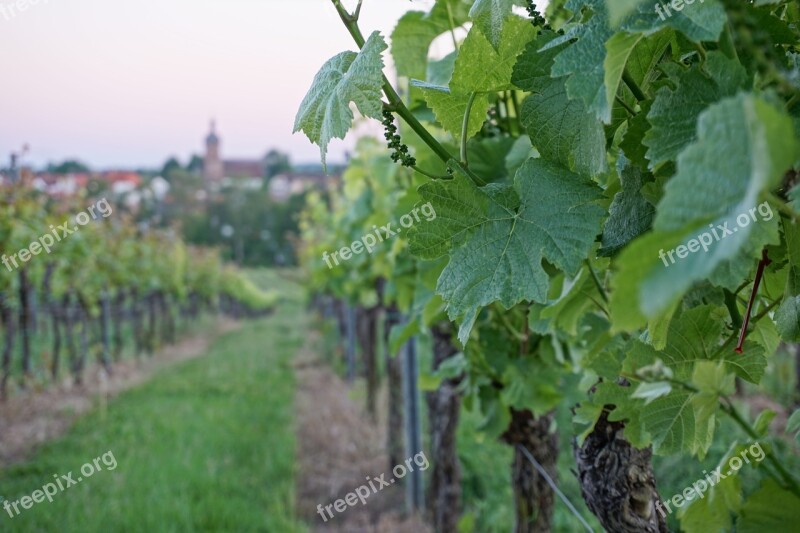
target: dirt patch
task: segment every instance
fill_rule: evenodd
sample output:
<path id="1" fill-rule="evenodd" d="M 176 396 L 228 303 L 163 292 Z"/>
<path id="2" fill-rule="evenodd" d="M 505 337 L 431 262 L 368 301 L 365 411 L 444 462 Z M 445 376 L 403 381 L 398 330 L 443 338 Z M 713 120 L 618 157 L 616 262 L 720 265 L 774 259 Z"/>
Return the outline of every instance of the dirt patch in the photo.
<path id="1" fill-rule="evenodd" d="M 388 456 L 385 451 L 385 423 L 373 424 L 362 407 L 351 400 L 349 387 L 316 355 L 317 337 L 312 334 L 294 360 L 297 381 L 296 400 L 297 450 L 298 459 L 297 514 L 319 532 L 364 533 L 424 533 L 430 531 L 419 517 L 407 515 L 404 511 L 404 487 L 400 484 L 394 484 L 371 495 L 364 505 L 358 503 L 324 522 L 317 510 L 317 505 L 327 506 L 367 482 L 366 477 L 377 478 L 384 472 L 386 481 L 392 477 Z M 381 402 L 381 410 L 385 410 L 385 402 Z"/>
<path id="2" fill-rule="evenodd" d="M 203 355 L 217 336 L 241 327 L 237 322 L 225 319 L 218 322 L 214 330 L 200 335 L 187 338 L 173 345 L 165 347 L 153 356 L 144 356 L 138 360 L 127 360 L 114 364 L 111 377 L 99 366 L 90 367 L 84 375 L 84 383 L 80 386 L 75 386 L 70 378 L 47 390 L 20 392 L 0 405 L 0 468 L 18 462 L 30 456 L 38 446 L 61 435 L 70 427 L 77 417 L 97 406 L 104 406 L 109 399 L 126 390 L 141 384 L 165 367 Z"/>

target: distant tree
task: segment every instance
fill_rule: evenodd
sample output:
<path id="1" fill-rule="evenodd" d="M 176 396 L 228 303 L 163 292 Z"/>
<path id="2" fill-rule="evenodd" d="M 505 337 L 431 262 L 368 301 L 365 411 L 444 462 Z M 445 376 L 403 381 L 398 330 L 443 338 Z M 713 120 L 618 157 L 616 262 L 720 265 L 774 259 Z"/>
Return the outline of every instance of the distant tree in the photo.
<path id="1" fill-rule="evenodd" d="M 203 158 L 196 154 L 192 155 L 190 160 L 186 167 L 187 171 L 193 174 L 201 174 L 203 170 L 204 166 L 204 162 Z"/>
<path id="2" fill-rule="evenodd" d="M 161 174 L 166 180 L 170 181 L 170 175 L 178 171 L 182 171 L 183 169 L 180 163 L 176 158 L 172 157 L 166 161 L 162 169 Z"/>
<path id="3" fill-rule="evenodd" d="M 264 159 L 265 178 L 268 180 L 278 174 L 291 171 L 292 166 L 288 155 L 272 148 L 266 155 Z"/>
<path id="4" fill-rule="evenodd" d="M 89 173 L 90 169 L 88 166 L 77 160 L 66 160 L 59 164 L 51 163 L 47 165 L 47 172 L 55 174 Z"/>

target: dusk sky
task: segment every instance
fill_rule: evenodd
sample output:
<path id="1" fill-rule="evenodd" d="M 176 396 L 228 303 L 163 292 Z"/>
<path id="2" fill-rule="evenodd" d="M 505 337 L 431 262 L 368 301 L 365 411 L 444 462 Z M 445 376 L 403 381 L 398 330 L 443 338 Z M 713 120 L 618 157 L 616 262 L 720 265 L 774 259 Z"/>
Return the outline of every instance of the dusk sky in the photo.
<path id="1" fill-rule="evenodd" d="M 173 154 L 185 162 L 191 153 L 201 153 L 211 117 L 216 118 L 224 157 L 261 157 L 270 147 L 289 152 L 294 162 L 317 162 L 320 151 L 301 134 L 291 135 L 295 113 L 317 70 L 332 55 L 355 46 L 328 0 L 160 0 L 156 2 L 124 2 L 120 0 L 41 0 L 23 10 L 10 12 L 11 0 L 0 0 L 0 49 L 4 50 L 0 107 L 0 164 L 7 164 L 9 153 L 29 142 L 31 150 L 22 162 L 36 166 L 75 157 L 96 168 L 159 166 Z M 365 33 L 378 29 L 387 37 L 401 15 L 409 9 L 427 9 L 430 0 L 364 0 L 361 25 Z M 333 142 L 328 161 L 340 161 L 348 143 Z"/>

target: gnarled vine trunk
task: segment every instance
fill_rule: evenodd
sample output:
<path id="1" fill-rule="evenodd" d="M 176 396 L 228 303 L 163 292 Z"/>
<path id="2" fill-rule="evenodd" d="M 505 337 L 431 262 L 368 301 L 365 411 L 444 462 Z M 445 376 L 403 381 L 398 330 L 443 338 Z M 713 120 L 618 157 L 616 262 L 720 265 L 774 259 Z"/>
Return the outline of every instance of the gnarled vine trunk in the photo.
<path id="1" fill-rule="evenodd" d="M 5 292 L 0 292 L 0 317 L 4 330 L 4 340 L 2 358 L 2 377 L 0 380 L 0 399 L 6 400 L 7 396 L 7 385 L 10 377 L 12 356 L 16 331 L 16 327 L 13 310 Z"/>
<path id="2" fill-rule="evenodd" d="M 514 532 L 519 533 L 547 533 L 551 531 L 555 499 L 555 494 L 543 475 L 539 472 L 521 447 L 525 449 L 541 466 L 553 481 L 557 481 L 558 435 L 549 431 L 553 420 L 552 413 L 537 418 L 530 410 L 517 410 L 512 408 L 510 426 L 501 437 L 503 441 L 514 447 L 514 456 L 512 464 L 512 481 L 515 499 L 516 522 Z"/>
<path id="3" fill-rule="evenodd" d="M 456 531 L 461 509 L 461 469 L 458 459 L 456 444 L 456 437 L 460 413 L 461 397 L 458 388 L 462 375 L 442 382 L 437 390 L 426 394 L 430 421 L 432 464 L 429 498 L 434 529 L 438 533 L 448 533 Z M 431 327 L 433 342 L 433 371 L 436 371 L 443 362 L 457 353 L 457 348 L 453 345 L 449 324 L 444 323 Z"/>
<path id="4" fill-rule="evenodd" d="M 664 514 L 657 511 L 655 505 L 660 499 L 656 486 L 651 461 L 652 449 L 637 449 L 623 438 L 624 422 L 609 422 L 608 415 L 613 406 L 606 406 L 594 428 L 581 446 L 574 449 L 582 495 L 589 508 L 607 531 L 618 533 L 668 533 Z"/>
<path id="5" fill-rule="evenodd" d="M 19 322 L 21 334 L 21 340 L 22 356 L 21 360 L 22 380 L 23 388 L 30 376 L 31 370 L 31 330 L 32 322 L 31 309 L 32 305 L 31 300 L 31 285 L 26 267 L 19 270 L 19 290 L 20 310 Z"/>

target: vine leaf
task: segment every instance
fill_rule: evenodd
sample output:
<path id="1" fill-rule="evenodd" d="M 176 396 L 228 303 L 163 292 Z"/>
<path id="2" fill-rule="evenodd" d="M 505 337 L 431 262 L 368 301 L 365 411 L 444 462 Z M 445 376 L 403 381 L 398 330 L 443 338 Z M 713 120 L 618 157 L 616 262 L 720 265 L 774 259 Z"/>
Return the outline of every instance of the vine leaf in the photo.
<path id="1" fill-rule="evenodd" d="M 738 513 L 742 504 L 742 484 L 738 473 L 733 473 L 707 489 L 704 498 L 696 498 L 678 511 L 681 529 L 687 533 L 707 533 L 711 531 L 733 531 L 732 513 Z"/>
<path id="2" fill-rule="evenodd" d="M 467 139 L 471 138 L 481 129 L 490 106 L 489 93 L 514 88 L 511 81 L 514 64 L 528 42 L 532 40 L 536 31 L 529 22 L 519 17 L 514 16 L 506 20 L 499 46 L 496 50 L 477 26 L 473 27 L 459 50 L 449 87 L 435 87 L 423 82 L 413 81 L 412 85 L 422 88 L 425 100 L 442 126 L 460 140 L 462 123 L 472 94 L 477 93 L 471 109 Z"/>
<path id="3" fill-rule="evenodd" d="M 784 299 L 775 316 L 776 325 L 781 338 L 788 343 L 795 343 L 800 342 L 800 225 L 794 224 L 785 219 L 783 223 L 784 233 L 789 262 L 789 269 Z"/>
<path id="4" fill-rule="evenodd" d="M 670 4 L 661 0 L 639 0 L 633 9 L 627 9 L 627 15 L 621 24 L 620 29 L 631 32 L 641 32 L 649 34 L 666 27 L 671 27 L 681 32 L 690 39 L 697 42 L 717 40 L 727 20 L 727 16 L 724 8 L 718 0 L 706 0 L 698 2 L 681 11 L 671 10 L 669 15 L 664 12 L 664 4 Z M 618 3 L 631 4 L 636 0 L 607 0 L 608 3 Z M 623 6 L 611 10 L 617 16 L 626 11 Z M 658 4 L 665 16 L 660 16 L 656 8 Z"/>
<path id="5" fill-rule="evenodd" d="M 552 46 L 556 38 L 554 32 L 544 31 L 536 40 L 527 46 L 515 67 L 512 80 L 519 88 L 534 93 L 524 101 L 520 115 L 522 123 L 543 159 L 550 160 L 583 176 L 594 177 L 607 170 L 605 140 L 602 123 L 586 109 L 580 100 L 570 100 L 565 89 L 563 80 L 549 78 L 549 72 L 554 59 L 565 45 Z"/>
<path id="6" fill-rule="evenodd" d="M 688 310 L 670 322 L 667 333 L 666 346 L 659 350 L 638 340 L 633 341 L 624 367 L 628 372 L 635 373 L 638 368 L 654 363 L 659 358 L 674 372 L 676 379 L 687 381 L 692 376 L 696 363 L 703 361 L 723 361 L 727 371 L 736 374 L 744 380 L 757 384 L 763 375 L 767 363 L 763 346 L 747 342 L 747 349 L 744 354 L 725 353 L 712 359 L 718 347 L 718 341 L 723 331 L 723 320 L 725 313 L 722 309 L 711 306 L 700 306 Z"/>
<path id="7" fill-rule="evenodd" d="M 541 265 L 544 258 L 570 275 L 576 275 L 592 246 L 605 211 L 597 202 L 601 197 L 600 189 L 590 181 L 547 161 L 532 159 L 524 164 L 517 173 L 513 186 L 492 184 L 481 189 L 457 172 L 453 180 L 428 183 L 419 188 L 423 201 L 432 202 L 438 217 L 424 228 L 417 226 L 410 233 L 411 252 L 429 258 L 445 252 L 449 246 L 450 261 L 439 278 L 436 290 L 444 299 L 449 317 L 460 322 L 459 339 L 465 344 L 480 307 L 499 301 L 506 309 L 524 300 L 546 303 L 549 277 Z"/>
<path id="8" fill-rule="evenodd" d="M 604 81 L 607 101 L 608 117 L 606 121 L 610 120 L 610 115 L 623 73 L 629 58 L 637 45 L 644 36 L 641 34 L 629 34 L 624 32 L 620 32 L 615 34 L 606 41 L 605 46 L 607 53 L 603 63 L 604 67 Z"/>
<path id="9" fill-rule="evenodd" d="M 360 52 L 343 52 L 328 60 L 317 74 L 308 93 L 301 104 L 296 118 L 293 132 L 303 131 L 312 142 L 320 146 L 321 156 L 324 166 L 326 161 L 327 146 L 333 138 L 343 139 L 350 128 L 354 117 L 349 105 L 352 101 L 364 116 L 377 119 L 381 119 L 382 107 L 383 60 L 382 53 L 388 47 L 379 32 L 374 32 L 368 39 Z"/>
<path id="10" fill-rule="evenodd" d="M 467 6 L 462 2 L 451 0 L 439 0 L 429 12 L 413 11 L 406 13 L 397 24 L 391 36 L 391 51 L 398 75 L 410 78 L 423 79 L 427 73 L 425 67 L 428 62 L 428 52 L 433 41 L 439 36 L 451 29 L 451 15 L 453 26 L 457 27 L 463 25 L 467 20 Z"/>
<path id="11" fill-rule="evenodd" d="M 584 24 L 574 26 L 564 36 L 555 40 L 550 44 L 559 44 L 570 37 L 578 40 L 562 51 L 555 59 L 551 72 L 552 77 L 569 76 L 565 84 L 567 93 L 571 99 L 580 99 L 588 110 L 605 123 L 609 123 L 611 119 L 611 108 L 606 90 L 604 64 L 606 53 L 605 43 L 614 33 L 609 24 L 605 0 L 570 0 L 565 7 L 580 16 L 581 11 L 585 9 L 591 13 L 591 18 Z"/>
<path id="12" fill-rule="evenodd" d="M 698 139 L 681 153 L 678 159 L 678 173 L 667 183 L 654 224 L 655 231 L 636 240 L 621 253 L 618 262 L 619 272 L 612 282 L 611 313 L 619 330 L 644 326 L 647 317 L 654 317 L 678 300 L 694 281 L 705 279 L 728 260 L 745 261 L 749 271 L 752 267 L 752 257 L 759 257 L 764 245 L 778 243 L 776 219 L 763 218 L 754 223 L 749 214 L 762 194 L 779 185 L 786 168 L 790 168 L 799 153 L 790 118 L 767 102 L 751 94 L 740 94 L 712 106 L 699 117 Z M 697 251 L 671 262 L 664 258 L 667 252 L 696 238 L 703 232 L 726 224 L 731 233 L 711 243 L 706 252 L 698 246 Z M 738 228 L 742 215 L 751 220 Z M 742 250 L 748 251 L 743 259 Z"/>
<path id="13" fill-rule="evenodd" d="M 496 50 L 500 48 L 501 38 L 506 19 L 510 17 L 513 5 L 524 6 L 525 0 L 476 0 L 471 9 L 469 15 L 491 44 Z"/>
<path id="14" fill-rule="evenodd" d="M 758 533 L 766 531 L 788 531 L 792 528 L 791 524 L 797 524 L 800 520 L 800 498 L 779 486 L 771 479 L 765 479 L 761 487 L 747 499 L 741 509 L 741 513 L 736 525 L 736 531 L 740 533 Z"/>
<path id="15" fill-rule="evenodd" d="M 672 80 L 677 86 L 674 90 L 664 86 L 659 90 L 647 116 L 651 127 L 644 137 L 643 144 L 648 147 L 647 155 L 651 169 L 667 161 L 674 161 L 682 149 L 696 139 L 697 117 L 710 105 L 735 94 L 747 85 L 747 73 L 740 64 L 729 59 L 719 52 L 710 52 L 703 69 L 695 65 L 690 70 L 674 73 Z"/>
<path id="16" fill-rule="evenodd" d="M 622 190 L 615 195 L 609 210 L 610 215 L 605 224 L 602 240 L 602 247 L 597 254 L 604 255 L 612 255 L 631 241 L 650 228 L 655 212 L 654 206 L 647 202 L 640 192 L 644 180 L 641 170 L 621 155 L 618 166 Z"/>

